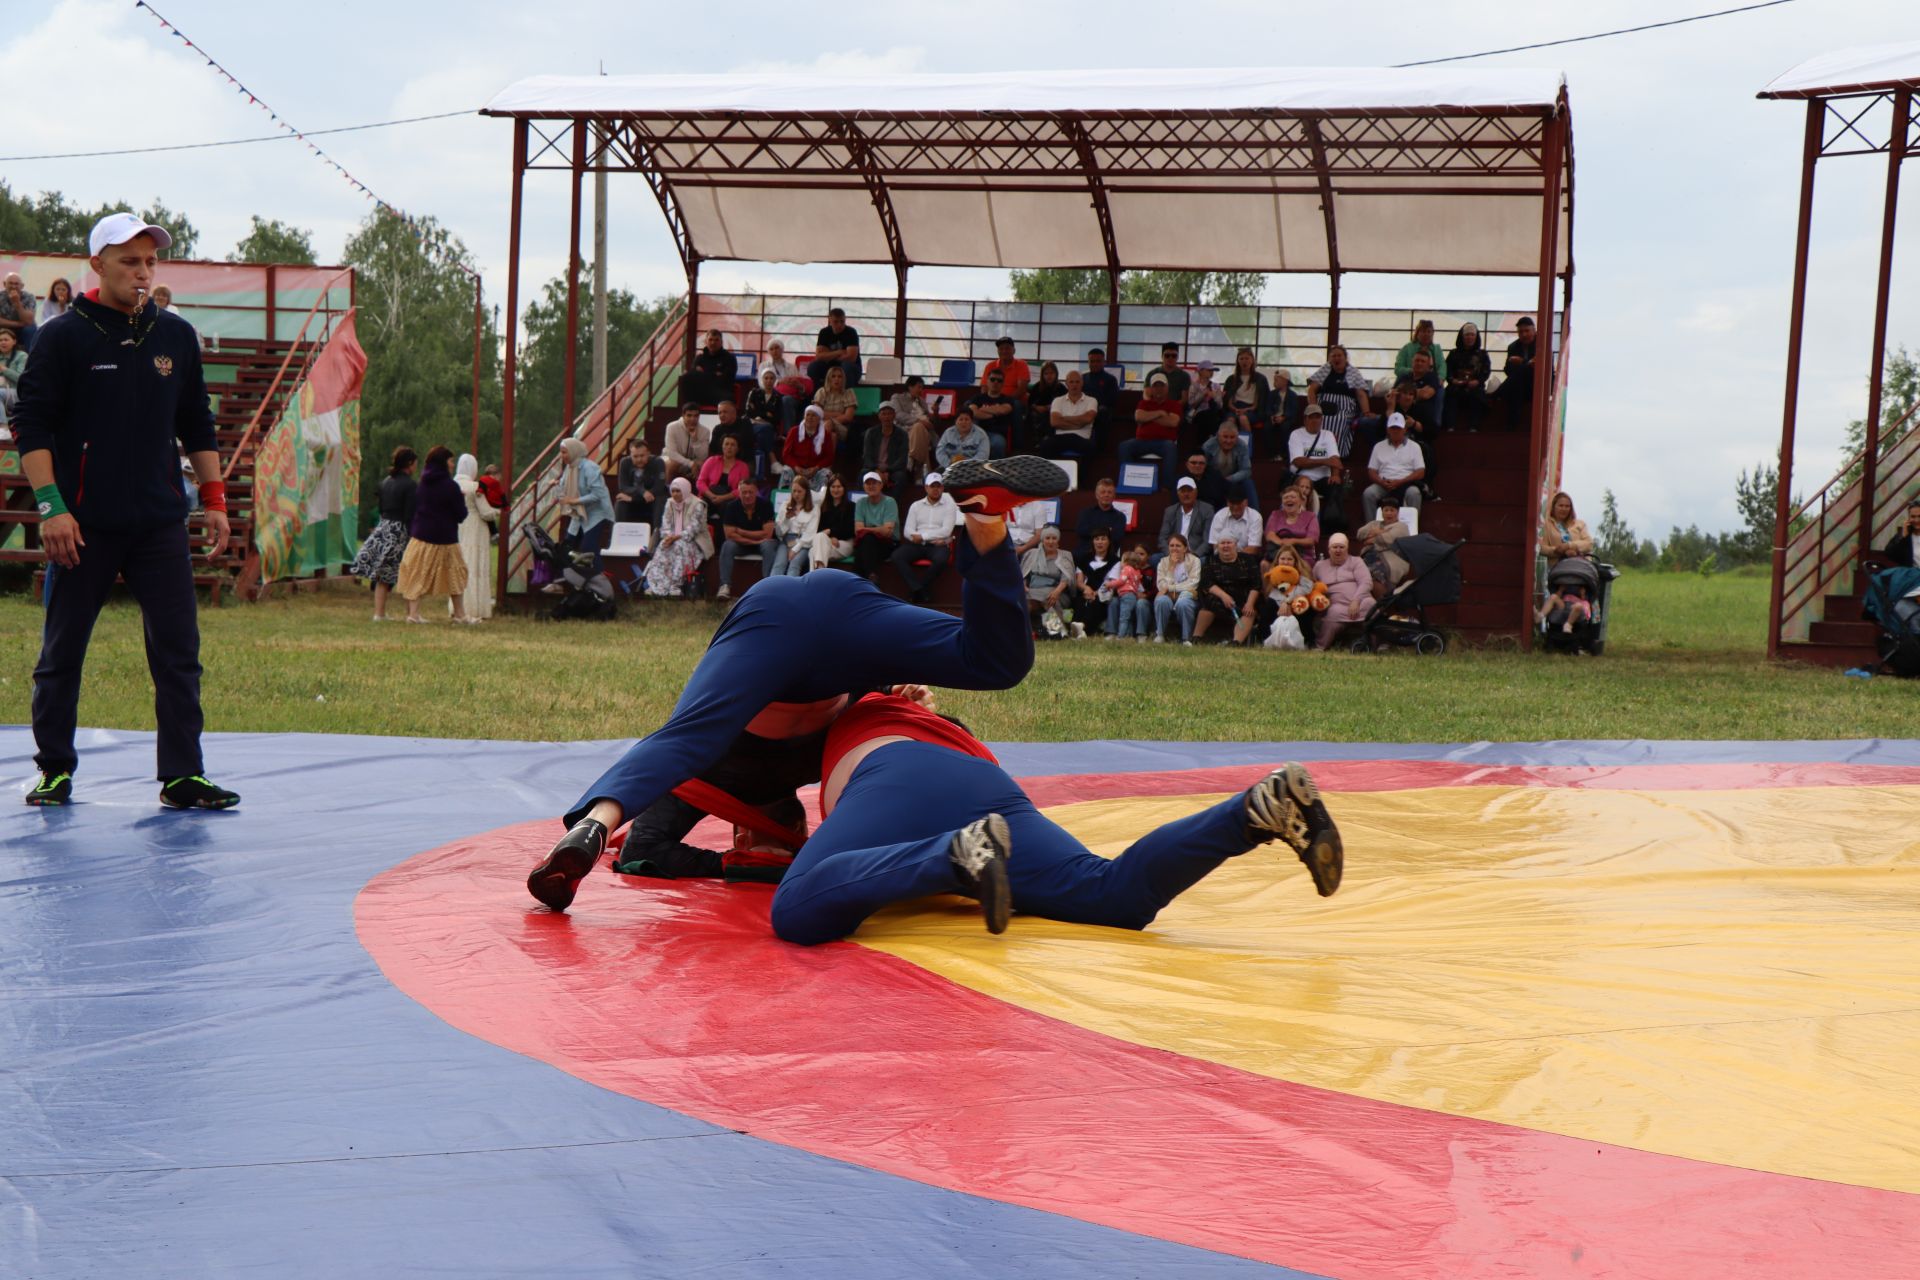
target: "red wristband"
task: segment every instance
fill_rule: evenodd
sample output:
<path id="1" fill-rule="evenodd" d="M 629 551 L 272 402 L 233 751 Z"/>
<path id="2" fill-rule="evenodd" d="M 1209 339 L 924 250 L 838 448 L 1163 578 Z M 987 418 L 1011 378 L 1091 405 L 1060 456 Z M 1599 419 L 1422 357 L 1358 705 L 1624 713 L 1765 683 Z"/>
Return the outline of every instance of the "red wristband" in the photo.
<path id="1" fill-rule="evenodd" d="M 217 479 L 200 483 L 198 489 L 201 505 L 205 510 L 227 512 L 227 495 L 224 480 Z"/>

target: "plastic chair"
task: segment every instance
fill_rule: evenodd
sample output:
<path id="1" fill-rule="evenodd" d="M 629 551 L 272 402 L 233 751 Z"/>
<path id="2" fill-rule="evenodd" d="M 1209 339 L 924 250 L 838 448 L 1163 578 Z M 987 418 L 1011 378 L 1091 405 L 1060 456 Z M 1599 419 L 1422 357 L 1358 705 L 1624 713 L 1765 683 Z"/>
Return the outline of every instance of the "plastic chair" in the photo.
<path id="1" fill-rule="evenodd" d="M 752 384 L 757 381 L 757 371 L 759 360 L 759 355 L 751 353 L 735 353 L 737 365 L 736 382 L 741 383 Z"/>
<path id="2" fill-rule="evenodd" d="M 977 365 L 973 359 L 948 359 L 942 361 L 940 374 L 934 385 L 938 387 L 949 388 L 971 387 L 977 384 Z"/>
<path id="3" fill-rule="evenodd" d="M 866 360 L 862 372 L 863 383 L 870 383 L 877 387 L 887 387 L 899 385 L 903 380 L 902 360 L 891 356 L 875 356 Z"/>
<path id="4" fill-rule="evenodd" d="M 856 397 L 856 414 L 860 416 L 871 416 L 876 413 L 882 399 L 880 387 L 864 382 L 853 389 Z"/>

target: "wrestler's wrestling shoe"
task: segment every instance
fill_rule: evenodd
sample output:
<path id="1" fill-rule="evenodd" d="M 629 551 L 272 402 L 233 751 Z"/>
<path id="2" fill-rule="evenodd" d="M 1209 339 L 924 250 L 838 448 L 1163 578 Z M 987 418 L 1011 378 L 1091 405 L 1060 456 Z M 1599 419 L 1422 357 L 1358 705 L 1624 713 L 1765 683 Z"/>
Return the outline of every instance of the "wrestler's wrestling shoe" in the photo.
<path id="1" fill-rule="evenodd" d="M 607 843 L 608 828 L 592 818 L 583 818 L 572 827 L 528 877 L 527 886 L 532 896 L 555 912 L 565 911 L 574 899 L 578 883 L 592 871 Z"/>
<path id="2" fill-rule="evenodd" d="M 993 934 L 1003 933 L 1008 925 L 1011 908 L 1011 893 L 1007 867 L 1010 854 L 1010 831 L 1005 819 L 997 814 L 991 814 L 956 832 L 948 853 L 967 892 L 977 896 L 982 906 L 988 931 Z"/>
<path id="3" fill-rule="evenodd" d="M 1030 455 L 1017 455 L 990 461 L 958 460 L 942 471 L 947 490 L 963 513 L 975 515 L 1003 515 L 1028 502 L 1060 495 L 1069 488 L 1066 471 L 1047 459 Z"/>
<path id="4" fill-rule="evenodd" d="M 1261 839 L 1279 838 L 1287 843 L 1307 866 L 1319 896 L 1330 896 L 1339 888 L 1343 871 L 1343 849 L 1339 832 L 1328 812 L 1306 767 L 1288 763 L 1245 792 L 1245 806 L 1249 830 Z"/>

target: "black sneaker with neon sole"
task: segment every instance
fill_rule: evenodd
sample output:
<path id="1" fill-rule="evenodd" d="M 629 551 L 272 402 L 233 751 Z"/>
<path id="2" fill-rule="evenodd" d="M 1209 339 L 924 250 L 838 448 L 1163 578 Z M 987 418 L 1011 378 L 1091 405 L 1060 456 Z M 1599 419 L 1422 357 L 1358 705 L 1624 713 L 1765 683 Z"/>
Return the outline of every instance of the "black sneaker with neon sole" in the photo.
<path id="1" fill-rule="evenodd" d="M 200 774 L 172 779 L 164 783 L 159 798 L 164 806 L 177 809 L 199 809 L 222 810 L 236 806 L 242 800 L 238 794 L 217 786 Z"/>
<path id="2" fill-rule="evenodd" d="M 1248 829 L 1257 840 L 1281 839 L 1293 849 L 1309 870 L 1317 892 L 1323 897 L 1331 896 L 1341 884 L 1344 863 L 1342 839 L 1306 767 L 1292 762 L 1275 771 L 1244 794 Z"/>
<path id="3" fill-rule="evenodd" d="M 36 784 L 25 796 L 25 803 L 31 806 L 58 807 L 69 803 L 72 792 L 72 774 L 64 772 L 43 772 Z"/>
<path id="4" fill-rule="evenodd" d="M 991 814 L 957 831 L 948 852 L 965 890 L 980 900 L 988 933 L 1001 934 L 1008 926 L 1011 909 L 1011 894 L 1007 866 L 1011 851 L 1009 826 L 1001 815 Z"/>
<path id="5" fill-rule="evenodd" d="M 528 876 L 527 887 L 532 896 L 553 911 L 562 912 L 568 908 L 576 895 L 578 885 L 593 869 L 606 846 L 608 830 L 605 825 L 591 818 L 583 818 L 572 827 Z"/>
<path id="6" fill-rule="evenodd" d="M 1067 473 L 1050 460 L 1032 455 L 1016 455 L 990 461 L 959 460 L 942 471 L 947 490 L 963 513 L 979 515 L 1002 515 L 1030 501 L 1058 496 L 1068 489 Z"/>

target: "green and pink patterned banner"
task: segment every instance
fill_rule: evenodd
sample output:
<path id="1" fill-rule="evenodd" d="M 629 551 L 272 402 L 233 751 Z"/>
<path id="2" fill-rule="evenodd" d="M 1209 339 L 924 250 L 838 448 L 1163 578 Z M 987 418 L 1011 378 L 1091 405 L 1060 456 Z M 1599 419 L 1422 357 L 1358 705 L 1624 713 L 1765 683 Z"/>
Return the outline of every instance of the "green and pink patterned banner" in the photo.
<path id="1" fill-rule="evenodd" d="M 338 569 L 350 562 L 357 548 L 359 475 L 361 463 L 360 397 L 367 359 L 356 338 L 352 312 L 340 322 L 306 378 L 290 397 L 281 418 L 267 434 L 256 456 L 254 479 L 254 542 L 260 556 L 262 582 Z"/>

